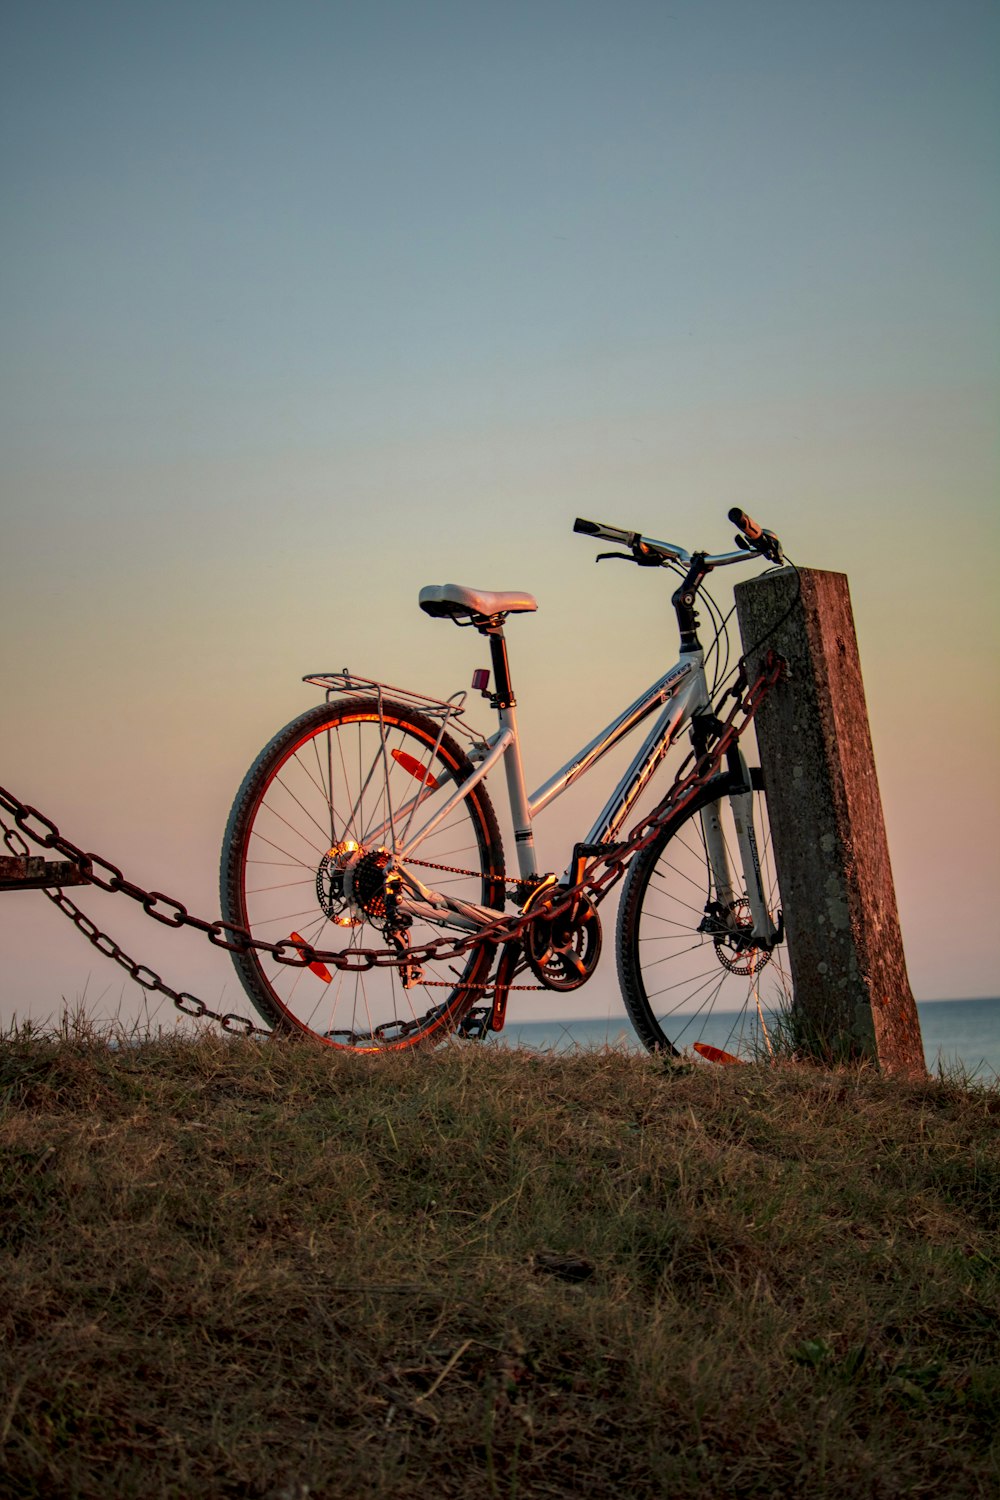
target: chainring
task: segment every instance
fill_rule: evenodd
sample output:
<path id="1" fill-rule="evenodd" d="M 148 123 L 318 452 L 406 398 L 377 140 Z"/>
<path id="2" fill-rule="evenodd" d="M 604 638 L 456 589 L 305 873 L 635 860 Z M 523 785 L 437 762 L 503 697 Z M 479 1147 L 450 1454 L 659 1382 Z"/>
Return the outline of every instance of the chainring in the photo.
<path id="1" fill-rule="evenodd" d="M 545 987 L 562 992 L 572 991 L 585 983 L 596 969 L 602 947 L 601 923 L 596 908 L 587 895 L 577 894 L 565 911 L 548 914 L 566 900 L 567 887 L 550 884 L 524 906 L 533 918 L 524 936 L 524 953 L 531 971 Z"/>

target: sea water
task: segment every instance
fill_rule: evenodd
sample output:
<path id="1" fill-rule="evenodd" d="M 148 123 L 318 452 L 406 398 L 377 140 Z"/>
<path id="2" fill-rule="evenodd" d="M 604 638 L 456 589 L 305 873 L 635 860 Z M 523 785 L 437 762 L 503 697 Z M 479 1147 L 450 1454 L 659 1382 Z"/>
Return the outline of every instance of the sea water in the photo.
<path id="1" fill-rule="evenodd" d="M 1000 998 L 925 1001 L 917 1003 L 926 1063 L 932 1075 L 958 1073 L 976 1081 L 993 1085 L 1000 1083 Z M 608 1046 L 639 1051 L 644 1050 L 625 1013 L 596 1018 L 537 1021 L 510 1020 L 496 1041 L 510 1046 L 555 1051 Z M 705 1020 L 700 1018 L 689 1040 L 697 1039 L 724 1049 L 738 1027 L 739 1016 L 722 1012 Z M 687 1040 L 683 1034 L 676 1039 L 681 1050 Z M 678 1017 L 680 1026 L 692 1018 Z"/>

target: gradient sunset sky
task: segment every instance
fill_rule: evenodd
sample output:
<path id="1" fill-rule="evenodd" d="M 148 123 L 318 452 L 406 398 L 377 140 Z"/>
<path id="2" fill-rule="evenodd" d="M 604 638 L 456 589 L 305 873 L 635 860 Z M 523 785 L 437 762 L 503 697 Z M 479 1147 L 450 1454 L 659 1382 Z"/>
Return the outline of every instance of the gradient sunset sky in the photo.
<path id="1" fill-rule="evenodd" d="M 570 532 L 578 513 L 710 550 L 730 544 L 727 508 L 739 503 L 780 533 L 794 560 L 849 574 L 910 974 L 917 999 L 1000 994 L 997 606 L 1000 373 L 1000 9 L 990 0 L 648 0 L 419 3 L 229 0 L 34 1 L 6 6 L 3 29 L 2 524 L 0 783 L 137 879 L 216 916 L 218 848 L 235 788 L 265 740 L 317 697 L 300 676 L 340 667 L 447 695 L 487 662 L 479 638 L 419 613 L 418 587 L 443 581 L 534 591 L 541 608 L 507 630 L 532 787 L 677 655 L 667 576 L 593 565 L 595 546 Z M 140 993 L 36 892 L 0 896 L 1 1018 L 50 1016 L 82 999 L 95 1015 L 137 1012 Z M 84 892 L 80 904 L 129 951 L 216 1008 L 248 1009 L 226 956 L 152 924 L 127 900 Z M 595 776 L 538 823 L 542 859 L 559 869 L 604 789 Z M 610 942 L 599 976 L 576 996 L 511 1003 L 511 1017 L 620 1013 Z"/>

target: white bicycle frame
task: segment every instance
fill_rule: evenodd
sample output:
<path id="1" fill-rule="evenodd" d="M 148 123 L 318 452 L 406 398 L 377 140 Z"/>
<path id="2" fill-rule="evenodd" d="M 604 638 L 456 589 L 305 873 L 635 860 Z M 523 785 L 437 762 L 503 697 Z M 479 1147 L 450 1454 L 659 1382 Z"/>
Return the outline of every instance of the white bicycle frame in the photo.
<path id="1" fill-rule="evenodd" d="M 497 910 L 447 896 L 422 883 L 407 864 L 426 839 L 503 759 L 520 877 L 529 882 L 538 876 L 533 837 L 533 819 L 573 785 L 642 722 L 662 709 L 582 844 L 592 846 L 613 842 L 632 808 L 667 753 L 694 716 L 711 709 L 701 646 L 680 653 L 680 660 L 530 796 L 526 790 L 514 702 L 498 707 L 499 729 L 469 752 L 473 770 L 424 823 L 413 824 L 429 790 L 446 784 L 445 775 L 428 776 L 428 770 L 448 726 L 460 711 L 460 703 L 422 700 L 443 718 L 437 742 L 416 774 L 421 787 L 378 827 L 367 830 L 368 844 L 391 843 L 400 911 L 436 924 L 472 931 L 497 921 Z M 723 832 L 718 800 L 700 810 L 701 826 L 715 889 L 715 907 L 710 919 L 747 933 L 737 911 L 744 890 L 753 924 L 751 937 L 763 946 L 772 946 L 777 936 L 764 893 L 753 815 L 750 777 L 741 753 L 737 751 L 741 785 L 726 794 L 732 811 L 743 880 L 736 885 Z M 587 523 L 577 529 L 629 547 L 638 542 L 644 553 L 691 567 L 696 559 L 682 547 Z M 696 554 L 702 577 L 715 568 L 752 560 L 752 549 L 716 555 Z M 388 754 L 381 716 L 382 685 L 373 683 L 379 697 L 383 765 L 388 773 Z M 319 676 L 305 679 L 318 683 L 336 679 Z M 564 874 L 564 884 L 570 880 L 571 865 Z M 350 682 L 347 672 L 335 680 Z M 378 758 L 367 776 L 371 780 Z"/>
<path id="2" fill-rule="evenodd" d="M 442 925 L 471 931 L 496 921 L 497 910 L 456 900 L 423 884 L 406 865 L 424 841 L 503 759 L 520 875 L 524 881 L 538 875 L 533 838 L 533 820 L 662 705 L 661 712 L 583 842 L 589 846 L 613 841 L 649 780 L 694 715 L 709 708 L 703 649 L 681 654 L 681 659 L 530 796 L 526 791 L 514 705 L 498 709 L 499 729 L 471 754 L 474 771 L 435 811 L 433 816 L 413 829 L 414 820 L 428 789 L 425 784 L 378 827 L 369 830 L 368 839 L 377 843 L 389 835 L 401 884 L 398 904 L 403 912 Z M 776 937 L 763 889 L 753 817 L 749 775 L 744 775 L 745 790 L 729 793 L 755 936 L 765 944 Z M 701 822 L 719 905 L 724 912 L 733 908 L 738 897 L 716 802 L 701 810 Z M 438 740 L 448 726 L 446 713 Z"/>

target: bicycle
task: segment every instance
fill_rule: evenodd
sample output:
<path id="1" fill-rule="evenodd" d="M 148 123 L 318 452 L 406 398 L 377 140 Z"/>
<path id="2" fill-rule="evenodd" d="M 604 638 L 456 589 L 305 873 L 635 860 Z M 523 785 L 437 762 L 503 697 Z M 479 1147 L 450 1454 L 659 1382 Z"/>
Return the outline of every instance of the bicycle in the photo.
<path id="1" fill-rule="evenodd" d="M 529 971 L 536 987 L 571 992 L 592 976 L 602 948 L 599 902 L 624 877 L 615 944 L 624 1006 L 644 1046 L 676 1057 L 690 1043 L 704 1057 L 730 1062 L 735 1053 L 700 1042 L 696 1035 L 711 1012 L 735 1010 L 767 1041 L 765 1014 L 785 1007 L 789 994 L 780 907 L 759 770 L 748 768 L 734 729 L 725 730 L 718 696 L 728 624 L 703 585 L 715 569 L 752 560 L 785 563 L 778 537 L 735 508 L 736 550 L 713 555 L 577 518 L 574 531 L 621 549 L 597 555 L 681 574 L 671 600 L 681 637 L 678 661 L 531 795 L 527 794 L 504 630 L 506 619 L 538 608 L 532 595 L 447 585 L 422 588 L 418 604 L 429 615 L 475 630 L 489 640 L 493 675 L 477 670 L 471 684 L 497 712 L 498 729 L 484 738 L 465 721 L 466 692 L 436 699 L 344 672 L 307 675 L 327 696 L 276 734 L 252 764 L 234 801 L 223 844 L 220 880 L 223 918 L 262 944 L 232 957 L 255 1010 L 276 1029 L 302 1032 L 343 1051 L 370 1052 L 433 1043 L 456 1031 L 471 1037 L 502 1028 L 508 990 Z M 585 837 L 577 843 L 561 877 L 536 869 L 533 820 L 640 724 L 655 715 L 654 722 Z M 638 831 L 619 841 L 630 812 L 683 731 L 689 731 L 695 770 Z M 503 762 L 514 835 L 517 874 L 510 874 L 485 778 Z M 707 653 L 699 638 L 696 605 L 703 600 L 716 633 Z M 383 947 L 364 946 L 377 933 Z"/>

